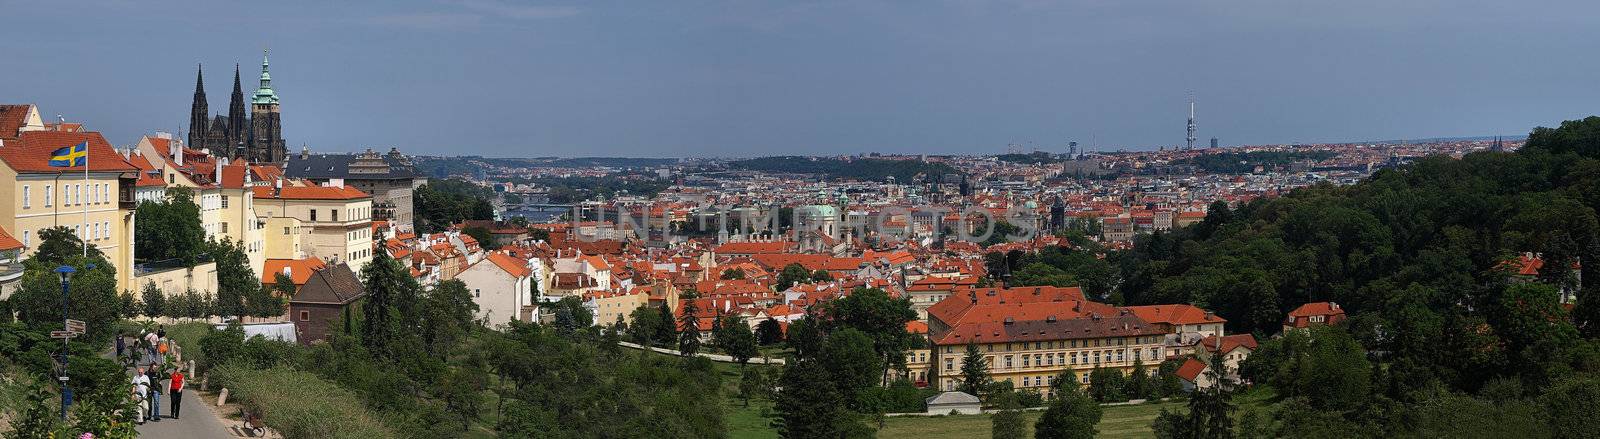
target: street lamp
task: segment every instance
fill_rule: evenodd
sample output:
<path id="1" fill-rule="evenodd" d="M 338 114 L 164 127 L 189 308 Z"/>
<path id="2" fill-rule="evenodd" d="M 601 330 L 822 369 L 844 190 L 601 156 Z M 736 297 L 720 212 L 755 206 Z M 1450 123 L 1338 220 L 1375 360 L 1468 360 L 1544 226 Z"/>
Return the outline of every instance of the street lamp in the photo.
<path id="1" fill-rule="evenodd" d="M 64 422 L 67 417 L 67 411 L 72 399 L 72 394 L 68 382 L 69 378 L 67 374 L 68 360 L 68 342 L 71 338 L 63 337 L 63 344 L 61 356 L 62 362 L 62 370 L 59 379 L 62 386 L 62 397 L 61 418 Z M 68 311 L 70 303 L 69 292 L 70 279 L 77 270 L 68 265 L 63 265 L 54 270 L 60 277 L 62 289 L 62 308 L 64 325 L 68 317 Z"/>

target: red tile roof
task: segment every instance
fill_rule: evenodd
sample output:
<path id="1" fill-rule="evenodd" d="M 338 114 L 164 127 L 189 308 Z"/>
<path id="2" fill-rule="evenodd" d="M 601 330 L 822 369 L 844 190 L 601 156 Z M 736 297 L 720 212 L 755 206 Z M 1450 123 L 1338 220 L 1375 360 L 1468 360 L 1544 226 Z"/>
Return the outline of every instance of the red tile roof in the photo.
<path id="1" fill-rule="evenodd" d="M 1176 371 L 1176 375 L 1183 380 L 1193 383 L 1207 367 L 1205 363 L 1190 356 Z"/>
<path id="2" fill-rule="evenodd" d="M 21 133 L 19 141 L 15 143 L 9 142 L 0 147 L 0 159 L 13 169 L 19 172 L 50 173 L 61 172 L 83 172 L 83 167 L 50 167 L 49 162 L 55 151 L 61 148 L 87 142 L 89 146 L 88 153 L 88 164 L 91 171 L 104 172 L 132 172 L 138 170 L 119 153 L 97 132 L 72 132 L 30 131 Z"/>
<path id="3" fill-rule="evenodd" d="M 1225 354 L 1240 347 L 1244 347 L 1253 351 L 1259 346 L 1253 335 L 1247 333 L 1241 334 L 1230 335 L 1219 338 L 1214 335 L 1206 337 L 1200 341 L 1201 346 L 1208 351 Z"/>
<path id="4" fill-rule="evenodd" d="M 792 243 L 784 241 L 775 241 L 771 242 L 739 242 L 727 243 L 717 246 L 713 251 L 719 254 L 747 254 L 751 255 L 758 254 L 768 254 L 783 253 L 790 247 Z"/>
<path id="5" fill-rule="evenodd" d="M 1207 312 L 1201 308 L 1185 304 L 1175 304 L 1171 305 L 1156 305 L 1134 306 L 1124 307 L 1140 318 L 1153 323 L 1182 324 L 1186 325 L 1191 324 L 1226 323 L 1225 319 Z"/>
<path id="6" fill-rule="evenodd" d="M 489 253 L 486 259 L 504 271 L 516 277 L 528 277 L 532 275 L 532 270 L 522 262 L 508 255 L 499 252 Z"/>
<path id="7" fill-rule="evenodd" d="M 26 122 L 26 119 L 32 106 L 27 104 L 10 104 L 6 105 L 0 105 L 0 139 L 14 139 L 18 135 L 19 131 Z"/>
<path id="8" fill-rule="evenodd" d="M 0 251 L 19 250 L 23 248 L 23 244 L 10 235 L 4 228 L 0 228 Z"/>
<path id="9" fill-rule="evenodd" d="M 284 268 L 291 268 L 290 276 L 296 285 L 304 285 L 314 272 L 327 268 L 326 262 L 312 256 L 301 260 L 283 259 L 266 259 L 262 273 L 262 283 L 271 285 L 275 283 L 277 274 L 283 272 Z"/>
<path id="10" fill-rule="evenodd" d="M 281 199 L 318 200 L 349 200 L 365 198 L 371 198 L 368 194 L 350 186 L 337 187 L 309 186 L 286 186 L 278 190 L 268 186 L 252 186 L 255 199 L 270 199 L 274 198 Z"/>

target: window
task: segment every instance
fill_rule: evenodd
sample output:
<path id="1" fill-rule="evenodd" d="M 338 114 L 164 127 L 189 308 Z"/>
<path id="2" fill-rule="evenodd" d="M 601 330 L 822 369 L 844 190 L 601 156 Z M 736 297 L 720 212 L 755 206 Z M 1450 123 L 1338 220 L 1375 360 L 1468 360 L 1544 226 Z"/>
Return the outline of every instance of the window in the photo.
<path id="1" fill-rule="evenodd" d="M 43 203 L 44 207 L 51 207 L 54 193 L 51 185 L 46 185 L 44 188 L 44 201 Z"/>
<path id="2" fill-rule="evenodd" d="M 330 221 L 338 222 L 338 210 L 336 209 L 330 209 Z"/>
<path id="3" fill-rule="evenodd" d="M 309 311 L 300 311 L 299 316 L 300 314 L 300 320 L 303 321 L 309 321 Z"/>
<path id="4" fill-rule="evenodd" d="M 949 358 L 946 358 L 945 367 L 945 371 L 950 371 L 955 369 L 953 365 L 953 360 Z"/>
<path id="5" fill-rule="evenodd" d="M 285 226 L 284 228 L 283 226 L 283 234 L 286 235 L 290 234 L 290 230 L 289 227 Z"/>
<path id="6" fill-rule="evenodd" d="M 1004 360 L 1005 368 L 1010 369 L 1008 368 L 1012 368 L 1013 362 L 1013 358 L 1009 355 L 1005 355 Z"/>
<path id="7" fill-rule="evenodd" d="M 229 197 L 225 195 L 224 195 L 220 197 L 221 208 L 225 209 L 229 208 Z"/>
<path id="8" fill-rule="evenodd" d="M 25 230 L 23 231 L 22 242 L 25 247 L 29 245 L 31 240 L 30 239 L 30 231 Z"/>
<path id="9" fill-rule="evenodd" d="M 22 207 L 26 209 L 31 207 L 31 189 L 29 185 L 24 185 L 22 192 Z"/>
<path id="10" fill-rule="evenodd" d="M 228 233 L 228 224 L 227 222 L 224 222 L 220 223 L 220 233 Z"/>
<path id="11" fill-rule="evenodd" d="M 310 209 L 310 221 L 314 221 L 313 222 L 317 221 L 317 210 L 315 209 Z"/>

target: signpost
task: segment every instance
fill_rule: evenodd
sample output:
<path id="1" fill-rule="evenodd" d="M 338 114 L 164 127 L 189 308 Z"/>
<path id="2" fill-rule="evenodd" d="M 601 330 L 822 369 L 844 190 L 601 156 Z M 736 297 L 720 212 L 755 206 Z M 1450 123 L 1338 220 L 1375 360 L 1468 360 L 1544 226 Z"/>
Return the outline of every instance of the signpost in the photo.
<path id="1" fill-rule="evenodd" d="M 65 322 L 65 331 L 74 333 L 80 335 L 84 333 L 86 329 L 86 323 L 80 320 L 66 319 Z"/>
<path id="2" fill-rule="evenodd" d="M 63 340 L 77 337 L 79 333 L 68 331 L 53 331 L 50 333 L 50 337 L 56 339 L 63 339 Z"/>

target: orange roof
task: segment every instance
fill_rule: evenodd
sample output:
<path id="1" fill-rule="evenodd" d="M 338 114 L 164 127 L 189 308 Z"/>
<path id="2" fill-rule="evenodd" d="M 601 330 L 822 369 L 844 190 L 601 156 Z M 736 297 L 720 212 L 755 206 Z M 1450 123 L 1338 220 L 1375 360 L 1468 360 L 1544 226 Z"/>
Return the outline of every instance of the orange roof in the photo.
<path id="1" fill-rule="evenodd" d="M 0 228 L 0 251 L 18 250 L 24 248 L 23 244 L 6 232 L 5 228 Z"/>
<path id="2" fill-rule="evenodd" d="M 515 277 L 528 277 L 532 275 L 532 270 L 520 261 L 508 255 L 499 252 L 489 253 L 487 259 L 501 269 Z"/>
<path id="3" fill-rule="evenodd" d="M 1301 305 L 1289 313 L 1289 317 L 1323 316 L 1342 315 L 1346 313 L 1334 302 L 1313 302 Z"/>
<path id="4" fill-rule="evenodd" d="M 275 191 L 275 187 L 263 186 L 252 187 L 255 199 L 269 199 L 273 198 L 282 199 L 323 200 L 348 200 L 366 198 L 371 198 L 368 194 L 350 186 L 336 187 L 310 186 L 286 186 Z"/>
<path id="5" fill-rule="evenodd" d="M 91 171 L 133 172 L 138 170 L 119 153 L 97 132 L 70 132 L 30 131 L 21 133 L 18 144 L 7 142 L 0 150 L 0 159 L 17 172 L 70 172 L 75 169 L 79 172 L 84 172 L 82 167 L 53 167 L 48 164 L 57 149 L 88 142 L 88 164 Z"/>
<path id="6" fill-rule="evenodd" d="M 737 242 L 727 243 L 717 246 L 713 251 L 720 254 L 768 254 L 781 253 L 787 250 L 791 243 L 784 241 L 773 241 L 771 242 Z"/>
<path id="7" fill-rule="evenodd" d="M 778 254 L 758 254 L 752 255 L 752 259 L 774 272 L 779 272 L 790 264 L 799 264 L 808 270 L 814 271 L 818 270 L 835 271 L 850 271 L 858 269 L 867 260 L 857 257 L 838 258 L 825 254 L 800 254 L 780 253 Z"/>
<path id="8" fill-rule="evenodd" d="M 1185 325 L 1190 324 L 1223 323 L 1227 321 L 1196 306 L 1184 304 L 1173 304 L 1171 305 L 1156 305 L 1130 306 L 1125 308 L 1144 320 L 1154 323 L 1181 324 Z"/>
<path id="9" fill-rule="evenodd" d="M 1225 336 L 1220 338 L 1214 335 L 1208 336 L 1200 341 L 1201 346 L 1205 349 L 1209 351 L 1225 354 L 1239 347 L 1243 347 L 1254 350 L 1259 346 L 1253 335 L 1246 333 Z"/>
<path id="10" fill-rule="evenodd" d="M 320 259 L 313 257 L 298 260 L 286 259 L 266 259 L 262 273 L 262 283 L 267 284 L 275 284 L 277 274 L 283 272 L 285 268 L 290 268 L 290 277 L 296 285 L 304 285 L 315 271 L 321 270 L 327 267 L 326 263 Z"/>
<path id="11" fill-rule="evenodd" d="M 6 105 L 0 105 L 0 138 L 12 138 L 16 136 L 25 123 L 31 106 L 27 104 L 10 104 Z"/>
<path id="12" fill-rule="evenodd" d="M 1191 357 L 1182 364 L 1176 372 L 1176 375 L 1182 379 L 1189 382 L 1194 382 L 1207 367 L 1205 363 Z"/>

